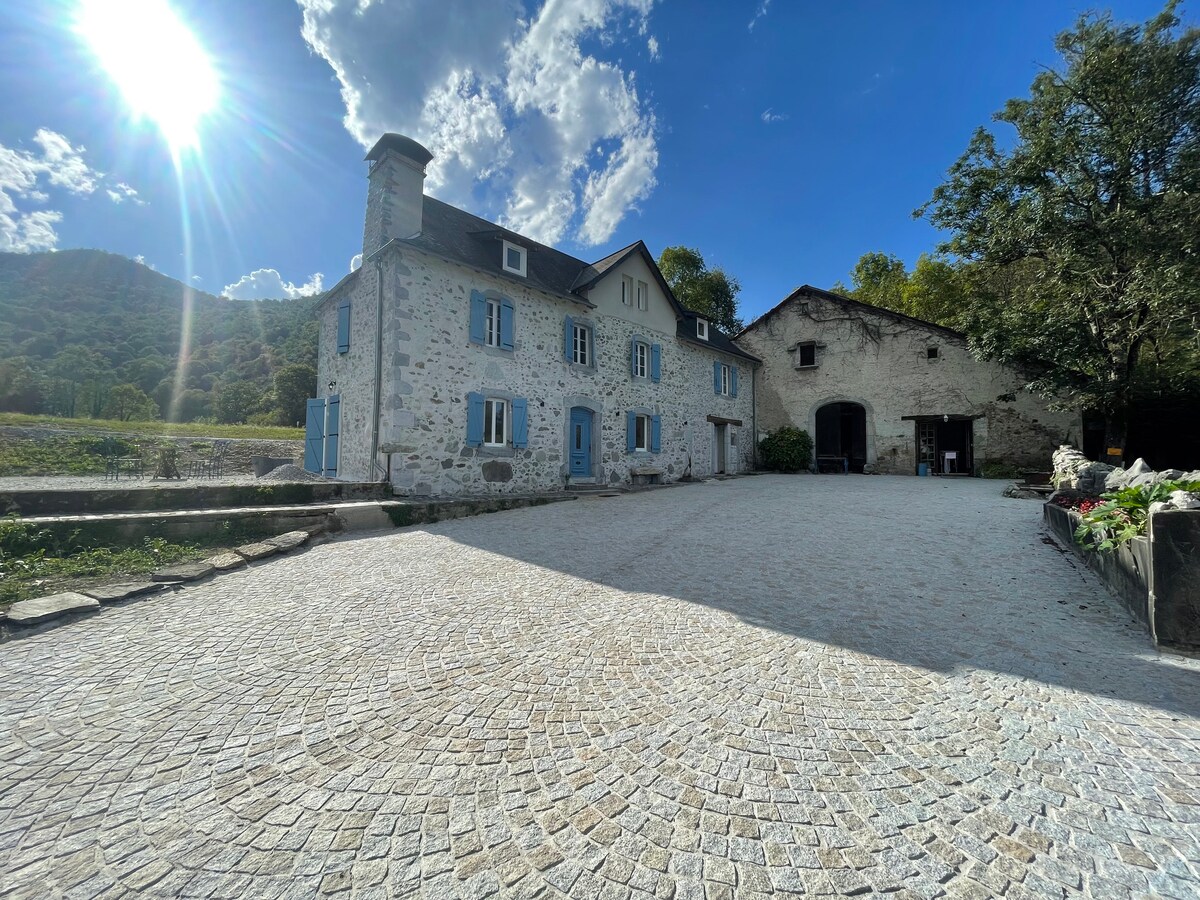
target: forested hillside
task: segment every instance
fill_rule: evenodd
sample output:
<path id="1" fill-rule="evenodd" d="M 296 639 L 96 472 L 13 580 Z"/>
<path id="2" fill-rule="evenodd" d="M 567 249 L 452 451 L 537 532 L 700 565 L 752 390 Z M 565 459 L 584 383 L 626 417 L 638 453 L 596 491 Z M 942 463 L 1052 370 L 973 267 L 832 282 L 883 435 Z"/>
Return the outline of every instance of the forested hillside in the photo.
<path id="1" fill-rule="evenodd" d="M 38 254 L 0 254 L 0 410 L 73 416 L 125 419 L 161 418 L 176 421 L 249 422 L 292 425 L 304 419 L 304 398 L 315 394 L 316 322 L 312 311 L 316 298 L 251 301 L 229 300 L 194 290 L 131 259 L 95 250 L 69 250 Z M 183 379 L 176 392 L 177 374 Z"/>

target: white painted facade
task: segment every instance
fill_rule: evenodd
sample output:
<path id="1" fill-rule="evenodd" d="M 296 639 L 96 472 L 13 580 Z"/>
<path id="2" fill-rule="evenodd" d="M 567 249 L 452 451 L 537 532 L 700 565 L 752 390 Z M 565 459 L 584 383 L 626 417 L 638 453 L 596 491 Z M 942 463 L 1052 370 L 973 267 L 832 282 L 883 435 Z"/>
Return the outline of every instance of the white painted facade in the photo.
<path id="1" fill-rule="evenodd" d="M 870 472 L 916 475 L 921 458 L 922 424 L 928 441 L 948 432 L 943 442 L 946 448 L 954 446 L 959 456 L 946 462 L 939 451 L 925 460 L 931 472 L 968 469 L 977 475 L 989 461 L 1037 470 L 1045 469 L 1052 452 L 1063 442 L 1079 446 L 1082 420 L 1077 412 L 1052 412 L 1045 401 L 1019 389 L 1023 378 L 1005 365 L 972 358 L 960 334 L 813 289 L 803 287 L 736 337 L 738 345 L 762 360 L 757 383 L 757 426 L 761 434 L 788 425 L 808 430 L 821 450 L 819 410 L 835 403 L 861 406 L 866 425 L 863 464 Z M 965 435 L 970 461 L 964 461 L 957 435 Z"/>

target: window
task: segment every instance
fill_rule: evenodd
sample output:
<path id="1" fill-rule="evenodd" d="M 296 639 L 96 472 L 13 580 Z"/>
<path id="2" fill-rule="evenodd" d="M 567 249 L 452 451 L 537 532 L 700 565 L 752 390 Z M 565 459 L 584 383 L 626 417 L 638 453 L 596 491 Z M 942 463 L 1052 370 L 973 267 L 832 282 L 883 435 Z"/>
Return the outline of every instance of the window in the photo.
<path id="1" fill-rule="evenodd" d="M 939 348 L 936 346 L 931 346 L 926 348 L 927 358 L 929 360 L 935 360 L 939 359 Z"/>
<path id="2" fill-rule="evenodd" d="M 503 240 L 503 250 L 502 267 L 505 271 L 525 277 L 526 273 L 527 249 Z"/>
<path id="3" fill-rule="evenodd" d="M 621 295 L 622 303 L 627 306 L 631 306 L 633 301 L 633 279 L 629 276 L 622 276 L 621 283 Z"/>
<path id="4" fill-rule="evenodd" d="M 590 330 L 586 325 L 574 324 L 572 328 L 572 362 L 585 366 L 590 365 Z"/>
<path id="5" fill-rule="evenodd" d="M 645 311 L 648 307 L 648 284 L 639 280 L 637 283 L 637 305 L 639 310 Z"/>
<path id="6" fill-rule="evenodd" d="M 816 346 L 815 342 L 806 342 L 797 345 L 797 360 L 796 367 L 816 367 Z"/>
<path id="7" fill-rule="evenodd" d="M 721 365 L 721 382 L 719 394 L 723 395 L 730 395 L 730 367 L 727 365 Z"/>
<path id="8" fill-rule="evenodd" d="M 697 319 L 697 337 L 703 340 L 708 340 L 708 321 L 701 319 Z"/>
<path id="9" fill-rule="evenodd" d="M 502 399 L 488 398 L 484 404 L 484 426 L 483 445 L 488 446 L 506 446 L 507 442 L 508 402 Z"/>
<path id="10" fill-rule="evenodd" d="M 485 331 L 485 345 L 498 348 L 501 344 L 501 306 L 500 301 L 493 299 L 487 299 L 486 304 Z"/>
<path id="11" fill-rule="evenodd" d="M 649 347 L 645 342 L 637 341 L 634 345 L 634 356 L 633 373 L 635 377 L 644 378 L 648 377 L 649 373 Z"/>
<path id="12" fill-rule="evenodd" d="M 650 417 L 645 415 L 638 414 L 635 418 L 635 425 L 634 448 L 635 452 L 648 452 L 650 447 Z"/>

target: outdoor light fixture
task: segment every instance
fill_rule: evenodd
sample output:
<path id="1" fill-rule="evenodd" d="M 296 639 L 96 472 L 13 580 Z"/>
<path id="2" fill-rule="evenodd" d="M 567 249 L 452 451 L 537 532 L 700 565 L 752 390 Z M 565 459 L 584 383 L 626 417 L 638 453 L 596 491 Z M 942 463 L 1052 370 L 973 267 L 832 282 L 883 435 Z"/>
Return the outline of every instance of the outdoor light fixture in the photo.
<path id="1" fill-rule="evenodd" d="M 327 385 L 329 392 L 333 392 L 336 386 L 336 381 L 330 380 Z"/>
<path id="2" fill-rule="evenodd" d="M 948 423 L 949 421 L 949 415 L 944 413 L 943 418 L 944 423 Z M 330 389 L 332 390 L 332 383 L 331 381 Z"/>

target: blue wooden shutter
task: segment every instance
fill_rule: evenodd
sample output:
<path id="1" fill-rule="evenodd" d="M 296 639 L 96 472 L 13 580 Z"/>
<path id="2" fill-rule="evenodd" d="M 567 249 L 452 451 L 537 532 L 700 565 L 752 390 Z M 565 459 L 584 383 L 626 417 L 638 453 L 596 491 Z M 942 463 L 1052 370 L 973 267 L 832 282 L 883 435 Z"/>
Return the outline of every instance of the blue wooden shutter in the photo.
<path id="1" fill-rule="evenodd" d="M 655 414 L 651 419 L 651 431 L 650 450 L 654 453 L 659 453 L 661 449 L 661 417 Z"/>
<path id="2" fill-rule="evenodd" d="M 654 343 L 651 347 L 651 378 L 654 383 L 660 382 L 661 378 L 661 345 Z"/>
<path id="3" fill-rule="evenodd" d="M 467 396 L 467 426 L 466 445 L 478 447 L 482 445 L 484 428 L 484 398 L 482 394 L 475 392 L 470 392 Z"/>
<path id="4" fill-rule="evenodd" d="M 340 430 L 340 395 L 333 395 L 328 398 L 326 420 L 324 458 L 324 474 L 329 477 L 335 477 L 338 473 L 339 436 Z"/>
<path id="5" fill-rule="evenodd" d="M 713 366 L 714 388 L 714 393 L 719 395 L 721 392 L 721 364 L 718 362 L 714 362 Z"/>
<path id="6" fill-rule="evenodd" d="M 512 400 L 512 442 L 514 448 L 526 448 L 528 444 L 527 399 L 518 397 Z"/>
<path id="7" fill-rule="evenodd" d="M 324 441 L 325 398 L 309 398 L 306 404 L 306 425 L 304 469 L 321 475 L 323 465 Z"/>
<path id="8" fill-rule="evenodd" d="M 481 292 L 472 290 L 471 294 L 470 307 L 469 340 L 474 343 L 481 344 L 485 343 L 486 311 L 486 299 Z"/>
<path id="9" fill-rule="evenodd" d="M 573 360 L 572 346 L 573 336 L 573 319 L 569 315 L 565 317 L 564 328 L 564 348 L 565 358 L 568 363 Z"/>
<path id="10" fill-rule="evenodd" d="M 635 339 L 631 339 L 631 375 L 635 377 L 637 376 L 637 359 L 638 341 Z"/>
<path id="11" fill-rule="evenodd" d="M 633 453 L 636 448 L 636 413 L 630 410 L 627 414 L 627 451 Z"/>
<path id="12" fill-rule="evenodd" d="M 732 366 L 730 372 L 731 395 L 736 398 L 738 394 L 738 367 Z"/>
<path id="13" fill-rule="evenodd" d="M 350 344 L 350 301 L 345 301 L 339 305 L 338 309 L 337 330 L 337 347 L 338 353 L 344 353 L 348 352 Z"/>
<path id="14" fill-rule="evenodd" d="M 514 349 L 514 333 L 515 311 L 513 302 L 508 299 L 501 299 L 501 348 L 510 351 Z"/>

